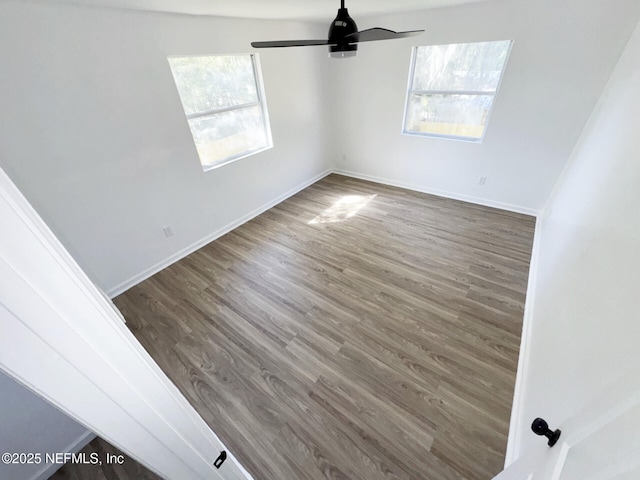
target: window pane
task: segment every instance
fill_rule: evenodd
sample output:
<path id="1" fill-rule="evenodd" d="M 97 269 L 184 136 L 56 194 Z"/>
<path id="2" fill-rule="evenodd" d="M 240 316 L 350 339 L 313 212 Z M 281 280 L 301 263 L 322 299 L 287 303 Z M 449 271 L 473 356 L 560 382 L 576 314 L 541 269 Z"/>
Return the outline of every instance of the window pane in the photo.
<path id="1" fill-rule="evenodd" d="M 203 167 L 212 166 L 218 163 L 222 163 L 231 157 L 249 153 L 259 149 L 265 148 L 269 145 L 268 138 L 260 105 L 189 120 L 191 130 Z"/>
<path id="2" fill-rule="evenodd" d="M 493 100 L 493 95 L 467 95 L 445 94 L 411 94 L 407 108 L 407 116 L 405 130 L 410 133 L 422 133 L 478 139 L 482 138 L 484 130 Z"/>
<path id="3" fill-rule="evenodd" d="M 227 55 L 184 57 L 172 57 L 168 59 L 200 160 L 205 171 L 212 168 L 266 149 L 272 147 L 266 102 L 261 80 L 258 54 L 249 55 Z"/>
<path id="4" fill-rule="evenodd" d="M 413 90 L 460 91 L 472 91 L 495 92 L 498 86 L 500 78 L 507 56 L 511 41 L 499 41 L 475 43 L 429 46 L 417 48 L 415 62 Z"/>
<path id="5" fill-rule="evenodd" d="M 186 115 L 214 110 L 220 108 L 258 102 L 258 96 L 251 55 L 234 56 L 228 55 L 218 56 L 168 58 Z"/>

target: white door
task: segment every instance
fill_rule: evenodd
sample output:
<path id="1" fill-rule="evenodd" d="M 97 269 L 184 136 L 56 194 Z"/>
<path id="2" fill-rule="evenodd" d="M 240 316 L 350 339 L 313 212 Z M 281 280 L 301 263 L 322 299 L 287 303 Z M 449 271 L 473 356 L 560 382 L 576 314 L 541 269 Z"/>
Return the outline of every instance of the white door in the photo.
<path id="1" fill-rule="evenodd" d="M 637 375 L 630 375 L 616 381 L 587 404 L 585 408 L 561 425 L 552 425 L 552 429 L 559 428 L 562 432 L 560 438 L 553 448 L 546 446 L 546 437 L 540 437 L 541 447 L 525 454 L 492 480 L 640 480 L 640 384 L 637 380 Z"/>
<path id="2" fill-rule="evenodd" d="M 3 171 L 0 169 L 0 337 L 0 369 L 88 428 L 168 480 L 198 479 L 225 480 L 245 480 L 250 478 L 185 398 L 161 370 L 127 328 L 115 308 L 88 278 Z"/>

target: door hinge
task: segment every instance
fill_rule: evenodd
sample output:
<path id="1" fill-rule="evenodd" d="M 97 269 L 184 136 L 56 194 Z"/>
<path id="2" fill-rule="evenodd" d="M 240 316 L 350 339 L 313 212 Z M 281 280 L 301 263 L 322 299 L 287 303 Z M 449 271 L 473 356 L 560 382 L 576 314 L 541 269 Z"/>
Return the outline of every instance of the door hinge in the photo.
<path id="1" fill-rule="evenodd" d="M 227 454 L 226 451 L 221 451 L 220 455 L 217 458 L 213 463 L 214 466 L 219 469 L 227 458 Z"/>

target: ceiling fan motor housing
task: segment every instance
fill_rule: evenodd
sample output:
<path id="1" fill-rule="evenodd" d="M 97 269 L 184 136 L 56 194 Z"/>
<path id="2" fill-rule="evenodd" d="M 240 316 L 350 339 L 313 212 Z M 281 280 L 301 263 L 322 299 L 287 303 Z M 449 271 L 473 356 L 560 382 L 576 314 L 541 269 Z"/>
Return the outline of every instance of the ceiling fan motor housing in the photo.
<path id="1" fill-rule="evenodd" d="M 336 42 L 338 45 L 329 45 L 329 55 L 332 57 L 349 56 L 353 56 L 357 50 L 357 43 L 350 43 L 344 39 L 348 35 L 359 31 L 355 22 L 349 15 L 347 8 L 340 8 L 336 17 L 330 26 L 328 35 L 330 43 Z"/>

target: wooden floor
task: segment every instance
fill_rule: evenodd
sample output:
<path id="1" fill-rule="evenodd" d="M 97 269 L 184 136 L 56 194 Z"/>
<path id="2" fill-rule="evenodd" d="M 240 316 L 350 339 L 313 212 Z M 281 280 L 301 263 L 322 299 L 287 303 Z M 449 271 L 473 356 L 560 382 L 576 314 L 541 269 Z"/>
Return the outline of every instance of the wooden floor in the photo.
<path id="1" fill-rule="evenodd" d="M 355 479 L 487 480 L 503 468 L 534 226 L 530 217 L 343 177 L 331 175 L 126 292 L 115 300 L 137 338 L 256 480 Z"/>
<path id="2" fill-rule="evenodd" d="M 64 465 L 50 477 L 50 480 L 163 480 L 158 476 L 150 471 L 112 445 L 98 437 L 97 437 L 82 449 L 80 453 L 84 453 L 88 463 L 68 463 Z M 114 456 L 122 456 L 123 462 L 115 461 L 107 462 L 106 454 Z M 92 464 L 93 456 L 101 462 Z"/>

